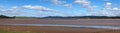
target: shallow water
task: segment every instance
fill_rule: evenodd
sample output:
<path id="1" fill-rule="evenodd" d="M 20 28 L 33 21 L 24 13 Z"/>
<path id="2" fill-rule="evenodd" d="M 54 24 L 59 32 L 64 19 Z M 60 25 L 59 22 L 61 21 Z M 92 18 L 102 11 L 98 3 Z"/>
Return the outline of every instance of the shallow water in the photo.
<path id="1" fill-rule="evenodd" d="M 116 31 L 116 29 L 119 30 L 120 30 L 120 26 L 93 26 L 81 25 L 69 25 L 57 24 L 1 24 L 3 25 L 7 25 L 20 26 L 60 26 L 69 27 L 82 28 L 90 28 L 103 29 L 115 29 Z"/>

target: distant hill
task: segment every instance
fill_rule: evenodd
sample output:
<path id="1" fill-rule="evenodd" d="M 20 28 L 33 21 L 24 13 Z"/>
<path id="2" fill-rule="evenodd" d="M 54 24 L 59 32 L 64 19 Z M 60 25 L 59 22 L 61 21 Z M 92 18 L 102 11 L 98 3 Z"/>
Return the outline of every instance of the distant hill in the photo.
<path id="1" fill-rule="evenodd" d="M 0 15 L 0 18 L 14 18 L 16 17 L 11 17 L 3 15 Z"/>
<path id="2" fill-rule="evenodd" d="M 11 17 L 3 15 L 0 15 L 0 18 L 20 18 L 24 19 L 22 18 L 29 19 L 120 19 L 120 16 L 109 17 L 107 16 L 70 16 L 66 17 L 58 16 L 53 16 L 41 17 L 29 17 L 21 16 L 17 16 Z"/>
<path id="3" fill-rule="evenodd" d="M 59 19 L 120 19 L 120 16 L 109 17 L 107 16 L 77 16 L 67 17 L 55 16 L 49 16 L 47 17 L 42 17 L 45 19 L 54 19 L 52 18 Z"/>

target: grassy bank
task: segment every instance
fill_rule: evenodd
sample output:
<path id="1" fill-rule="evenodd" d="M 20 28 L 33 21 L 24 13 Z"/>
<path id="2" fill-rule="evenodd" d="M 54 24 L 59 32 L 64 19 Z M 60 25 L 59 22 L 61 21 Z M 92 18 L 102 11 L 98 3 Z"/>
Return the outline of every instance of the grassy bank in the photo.
<path id="1" fill-rule="evenodd" d="M 27 31 L 23 32 L 17 31 L 10 31 L 4 30 L 0 30 L 0 33 L 42 33 L 40 32 L 33 32 Z"/>

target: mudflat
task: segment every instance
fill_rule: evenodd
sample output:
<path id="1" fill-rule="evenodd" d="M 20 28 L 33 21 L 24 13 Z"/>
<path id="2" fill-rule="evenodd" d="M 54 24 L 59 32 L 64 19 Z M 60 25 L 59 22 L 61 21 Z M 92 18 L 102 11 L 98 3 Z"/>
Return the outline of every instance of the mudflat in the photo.
<path id="1" fill-rule="evenodd" d="M 49 27 L 40 26 L 42 27 L 38 26 L 0 26 L 0 30 L 4 30 L 13 31 L 25 31 L 23 32 L 27 31 L 32 32 L 36 32 L 49 33 L 120 33 L 120 30 L 114 30 L 100 29 L 96 29 L 82 28 L 78 28 L 64 27 L 53 27 L 47 26 Z"/>
<path id="2" fill-rule="evenodd" d="M 66 24 L 79 25 L 98 25 L 111 26 L 120 26 L 120 19 L 0 19 L 0 24 Z M 80 28 L 66 27 L 61 27 L 63 26 L 60 27 L 56 26 L 58 27 L 54 26 L 16 26 L 4 25 L 0 25 L 0 30 L 4 30 L 15 31 L 25 31 L 36 32 L 49 33 L 120 33 L 120 30 L 116 30 L 106 29 L 101 29 L 87 28 Z"/>
<path id="3" fill-rule="evenodd" d="M 79 25 L 102 25 L 107 26 L 105 25 L 114 26 L 120 26 L 120 19 L 0 19 L 0 24 L 66 24 Z"/>

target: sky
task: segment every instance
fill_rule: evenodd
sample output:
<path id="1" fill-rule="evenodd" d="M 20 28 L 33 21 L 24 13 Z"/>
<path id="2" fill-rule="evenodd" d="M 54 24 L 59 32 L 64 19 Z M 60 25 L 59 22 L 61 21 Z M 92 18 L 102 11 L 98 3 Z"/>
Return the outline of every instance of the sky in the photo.
<path id="1" fill-rule="evenodd" d="M 20 16 L 35 17 L 39 17 L 54 16 L 65 16 L 63 17 L 70 16 L 110 16 L 108 17 L 115 16 L 120 16 L 120 5 L 119 7 L 120 3 L 119 1 L 120 1 L 120 0 L 4 0 L 0 0 L 0 13 L 1 15 L 14 16 Z"/>

